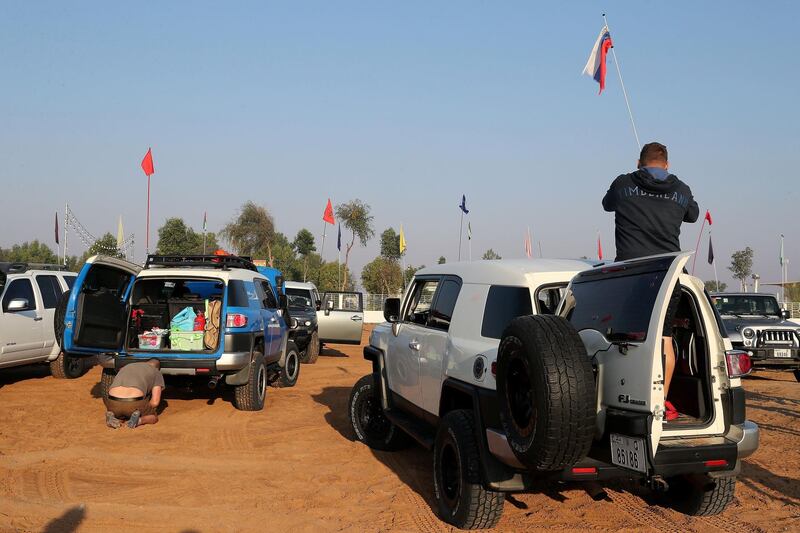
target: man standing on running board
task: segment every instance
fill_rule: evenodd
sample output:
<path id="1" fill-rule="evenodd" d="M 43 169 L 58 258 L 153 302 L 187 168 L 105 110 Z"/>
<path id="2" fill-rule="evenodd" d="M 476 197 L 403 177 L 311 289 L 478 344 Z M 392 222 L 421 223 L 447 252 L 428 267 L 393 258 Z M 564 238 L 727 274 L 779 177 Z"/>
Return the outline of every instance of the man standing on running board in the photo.
<path id="1" fill-rule="evenodd" d="M 620 261 L 660 254 L 680 251 L 680 230 L 682 222 L 695 223 L 699 215 L 699 208 L 689 187 L 669 171 L 667 147 L 659 143 L 653 142 L 645 145 L 641 151 L 636 172 L 618 176 L 611 185 L 602 202 L 605 211 L 615 213 L 615 238 L 617 254 L 616 260 Z M 665 358 L 665 369 L 664 391 L 666 400 L 676 361 L 676 357 L 672 341 L 672 326 L 680 299 L 680 291 L 677 285 L 671 297 L 662 333 Z M 666 420 L 675 420 L 679 415 L 670 401 L 665 401 Z"/>
<path id="2" fill-rule="evenodd" d="M 123 420 L 127 419 L 127 427 L 132 428 L 148 424 L 154 424 L 158 422 L 157 409 L 161 399 L 161 393 L 165 386 L 164 379 L 160 371 L 160 362 L 156 359 L 151 359 L 145 362 L 131 363 L 121 368 L 115 377 L 104 400 L 107 411 L 105 415 L 107 425 L 115 429 L 120 427 Z"/>

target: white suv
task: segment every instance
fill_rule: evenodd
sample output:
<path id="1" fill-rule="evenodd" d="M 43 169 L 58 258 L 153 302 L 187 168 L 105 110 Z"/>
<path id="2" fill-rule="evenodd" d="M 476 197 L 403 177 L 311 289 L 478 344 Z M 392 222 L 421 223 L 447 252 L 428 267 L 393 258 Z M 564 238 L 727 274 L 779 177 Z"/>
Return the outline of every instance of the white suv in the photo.
<path id="1" fill-rule="evenodd" d="M 492 527 L 500 518 L 504 501 L 502 493 L 532 490 L 537 481 L 591 481 L 597 495 L 605 494 L 596 482 L 618 477 L 639 478 L 666 495 L 666 502 L 691 515 L 719 514 L 732 499 L 740 461 L 758 447 L 758 427 L 745 419 L 745 398 L 739 377 L 750 372 L 748 354 L 733 349 L 701 281 L 684 273 L 688 252 L 592 267 L 588 262 L 560 260 L 486 261 L 438 265 L 418 271 L 402 302 L 398 299 L 387 300 L 384 311 L 387 322 L 376 327 L 363 353 L 373 364 L 373 372 L 357 382 L 350 395 L 349 416 L 358 439 L 374 449 L 400 449 L 411 437 L 433 451 L 435 497 L 440 518 L 462 529 Z M 678 359 L 667 399 L 664 392 L 662 334 L 673 290 L 681 296 L 669 328 Z M 665 399 L 683 415 L 674 421 L 665 420 Z"/>
<path id="2" fill-rule="evenodd" d="M 56 339 L 53 325 L 56 308 L 63 295 L 70 290 L 77 276 L 57 265 L 17 263 L 0 263 L 0 368 L 5 368 L 35 363 L 48 362 L 55 378 L 76 378 L 82 373 L 84 366 L 81 360 L 63 355 Z"/>

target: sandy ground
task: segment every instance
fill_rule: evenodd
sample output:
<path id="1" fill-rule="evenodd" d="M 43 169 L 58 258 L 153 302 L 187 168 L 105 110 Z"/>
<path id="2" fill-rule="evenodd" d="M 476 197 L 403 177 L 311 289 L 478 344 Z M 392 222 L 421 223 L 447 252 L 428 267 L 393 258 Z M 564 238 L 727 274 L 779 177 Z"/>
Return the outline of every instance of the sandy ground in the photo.
<path id="1" fill-rule="evenodd" d="M 0 531 L 156 531 L 193 532 L 232 531 L 449 531 L 434 515 L 430 455 L 420 447 L 397 453 L 374 452 L 355 441 L 347 419 L 346 404 L 352 383 L 371 370 L 358 347 L 328 347 L 316 365 L 303 365 L 298 385 L 292 389 L 269 389 L 265 410 L 251 414 L 234 410 L 228 393 L 168 391 L 160 424 L 135 430 L 109 430 L 103 425 L 103 403 L 98 397 L 100 368 L 95 367 L 78 380 L 55 380 L 44 366 L 0 370 Z M 763 373 L 746 380 L 749 417 L 762 427 L 762 448 L 745 462 L 733 505 L 721 516 L 693 520 L 660 506 L 635 484 L 619 483 L 609 487 L 611 501 L 593 502 L 581 487 L 564 487 L 508 498 L 499 531 L 553 530 L 721 531 L 800 531 L 800 386 L 789 373 Z"/>

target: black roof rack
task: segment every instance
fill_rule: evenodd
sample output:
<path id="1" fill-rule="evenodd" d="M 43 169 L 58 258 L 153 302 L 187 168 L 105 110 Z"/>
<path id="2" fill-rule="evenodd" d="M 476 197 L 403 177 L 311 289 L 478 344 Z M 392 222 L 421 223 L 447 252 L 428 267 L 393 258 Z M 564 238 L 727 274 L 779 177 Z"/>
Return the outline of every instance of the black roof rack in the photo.
<path id="1" fill-rule="evenodd" d="M 239 268 L 251 270 L 257 272 L 257 268 L 249 256 L 223 255 L 148 255 L 144 267 L 146 269 L 152 266 L 171 267 L 195 267 L 218 268 L 224 270 L 228 270 L 231 268 Z"/>
<path id="2" fill-rule="evenodd" d="M 62 271 L 66 271 L 67 269 L 65 265 L 41 263 L 13 262 L 0 262 L 0 271 L 7 274 L 19 273 L 23 273 L 29 270 L 39 270 Z"/>

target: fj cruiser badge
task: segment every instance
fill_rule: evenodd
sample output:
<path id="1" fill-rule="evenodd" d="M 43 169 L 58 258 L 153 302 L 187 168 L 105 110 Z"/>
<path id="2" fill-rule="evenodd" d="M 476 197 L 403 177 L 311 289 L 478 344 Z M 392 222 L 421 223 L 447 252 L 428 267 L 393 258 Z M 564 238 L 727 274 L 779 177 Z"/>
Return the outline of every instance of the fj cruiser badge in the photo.
<path id="1" fill-rule="evenodd" d="M 618 397 L 618 402 L 621 403 L 638 405 L 642 406 L 646 405 L 646 401 L 632 398 L 628 395 L 624 394 L 620 394 Z"/>

